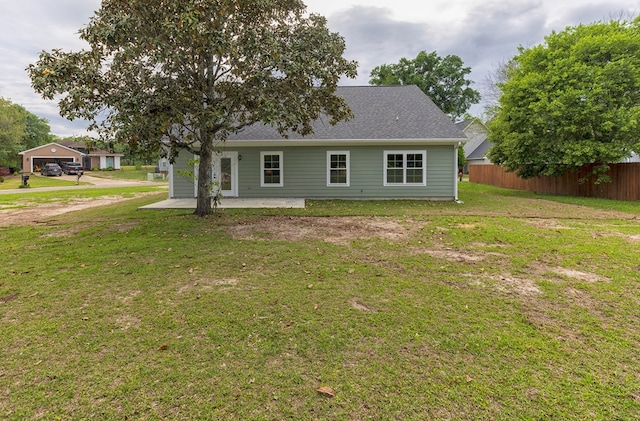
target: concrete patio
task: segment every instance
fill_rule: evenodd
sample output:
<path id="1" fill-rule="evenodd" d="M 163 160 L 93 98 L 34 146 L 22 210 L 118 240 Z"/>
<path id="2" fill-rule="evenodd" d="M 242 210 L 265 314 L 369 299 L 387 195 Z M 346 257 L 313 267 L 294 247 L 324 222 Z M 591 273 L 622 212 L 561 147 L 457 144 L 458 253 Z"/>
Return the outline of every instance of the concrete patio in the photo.
<path id="1" fill-rule="evenodd" d="M 297 198 L 223 198 L 217 207 L 221 209 L 242 208 L 305 208 L 305 199 Z M 141 210 L 156 209 L 196 209 L 196 198 L 192 199 L 168 199 L 148 205 L 140 207 Z"/>

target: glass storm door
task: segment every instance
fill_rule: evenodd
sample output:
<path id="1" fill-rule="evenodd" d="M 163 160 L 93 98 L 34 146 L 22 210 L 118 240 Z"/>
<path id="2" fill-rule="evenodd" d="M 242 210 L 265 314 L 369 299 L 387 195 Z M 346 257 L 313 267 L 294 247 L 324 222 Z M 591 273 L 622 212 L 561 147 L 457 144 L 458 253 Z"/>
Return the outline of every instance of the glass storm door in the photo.
<path id="1" fill-rule="evenodd" d="M 213 170 L 213 181 L 218 184 L 213 188 L 217 188 L 222 193 L 223 197 L 238 197 L 238 182 L 237 178 L 238 158 L 238 152 L 224 152 L 216 157 Z"/>

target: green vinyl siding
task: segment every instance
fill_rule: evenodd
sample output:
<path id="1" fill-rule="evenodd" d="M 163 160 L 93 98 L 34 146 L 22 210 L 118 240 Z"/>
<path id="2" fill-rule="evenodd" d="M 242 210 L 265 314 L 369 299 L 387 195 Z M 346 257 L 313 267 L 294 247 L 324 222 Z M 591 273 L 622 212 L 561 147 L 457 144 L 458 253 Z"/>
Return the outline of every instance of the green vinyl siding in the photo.
<path id="1" fill-rule="evenodd" d="M 193 173 L 194 169 L 193 166 L 189 166 L 189 161 L 194 161 L 194 157 L 191 153 L 183 152 L 177 157 L 173 167 L 172 179 L 173 185 L 173 198 L 193 198 L 196 196 L 193 178 L 187 175 L 183 174 L 186 171 Z"/>
<path id="2" fill-rule="evenodd" d="M 242 156 L 238 164 L 238 197 L 252 198 L 285 197 L 316 198 L 417 198 L 454 199 L 455 167 L 455 151 L 453 146 L 396 146 L 389 147 L 375 146 L 363 146 L 351 147 L 342 145 L 338 147 L 227 148 L 236 151 Z M 418 150 L 426 151 L 426 186 L 384 186 L 385 168 L 384 150 L 400 151 L 405 150 L 413 151 Z M 327 186 L 327 151 L 350 151 L 350 186 Z M 283 187 L 261 187 L 261 152 L 282 152 L 281 168 L 283 180 Z M 174 197 L 179 198 L 193 197 L 194 192 L 193 182 L 178 175 L 178 170 L 184 170 L 189 158 L 180 157 L 176 162 L 174 169 Z"/>

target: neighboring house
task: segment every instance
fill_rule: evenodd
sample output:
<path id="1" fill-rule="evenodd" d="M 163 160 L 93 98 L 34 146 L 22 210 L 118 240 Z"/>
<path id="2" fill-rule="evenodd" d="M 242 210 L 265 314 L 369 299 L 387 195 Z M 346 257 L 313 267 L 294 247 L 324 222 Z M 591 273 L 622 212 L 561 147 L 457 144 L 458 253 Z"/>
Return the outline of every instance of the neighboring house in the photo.
<path id="1" fill-rule="evenodd" d="M 343 96 L 356 118 L 330 126 L 328 118 L 321 118 L 313 123 L 314 134 L 304 137 L 292 132 L 286 140 L 272 127 L 261 123 L 250 126 L 221 144 L 211 172 L 213 179 L 219 184 L 222 196 L 249 198 L 416 198 L 440 200 L 457 200 L 457 147 L 467 140 L 462 131 L 416 86 L 355 86 L 338 88 L 337 94 Z M 197 196 L 197 182 L 185 174 L 185 170 L 197 174 L 197 169 L 190 164 L 196 157 L 183 150 L 169 169 L 170 198 L 193 198 Z"/>
<path id="2" fill-rule="evenodd" d="M 477 119 L 472 119 L 468 120 L 465 120 L 456 124 L 464 133 L 469 140 L 464 144 L 464 154 L 467 161 L 463 172 L 468 173 L 468 167 L 472 165 L 490 165 L 491 161 L 487 157 L 487 153 L 491 146 L 491 144 L 488 138 L 489 131 L 483 123 Z"/>
<path id="3" fill-rule="evenodd" d="M 60 165 L 66 162 L 77 162 L 82 163 L 86 154 L 58 143 L 50 143 L 45 145 L 40 146 L 18 153 L 22 158 L 22 171 L 27 173 L 38 172 L 42 166 L 48 163 L 56 163 Z"/>
<path id="4" fill-rule="evenodd" d="M 102 170 L 111 168 L 112 169 L 119 170 L 121 167 L 120 161 L 124 154 L 115 153 L 99 149 L 91 149 L 83 142 L 77 142 L 70 140 L 62 140 L 60 144 L 81 152 L 85 154 L 85 158 L 83 161 L 84 168 L 90 170 L 96 168 Z"/>
<path id="5" fill-rule="evenodd" d="M 625 163 L 635 163 L 640 162 L 640 155 L 636 153 L 632 153 L 630 157 L 623 160 L 622 162 Z"/>

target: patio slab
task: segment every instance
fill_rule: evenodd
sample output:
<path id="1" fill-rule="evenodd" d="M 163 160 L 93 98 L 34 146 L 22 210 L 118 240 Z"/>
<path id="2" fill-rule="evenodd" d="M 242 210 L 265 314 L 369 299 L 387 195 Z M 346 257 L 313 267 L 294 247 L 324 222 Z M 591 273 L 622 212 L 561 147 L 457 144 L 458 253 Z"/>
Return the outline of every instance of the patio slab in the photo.
<path id="1" fill-rule="evenodd" d="M 305 208 L 305 199 L 297 198 L 223 198 L 217 207 L 221 209 L 242 208 Z M 140 207 L 141 210 L 156 209 L 196 209 L 196 198 L 193 199 L 168 199 L 148 205 Z"/>

